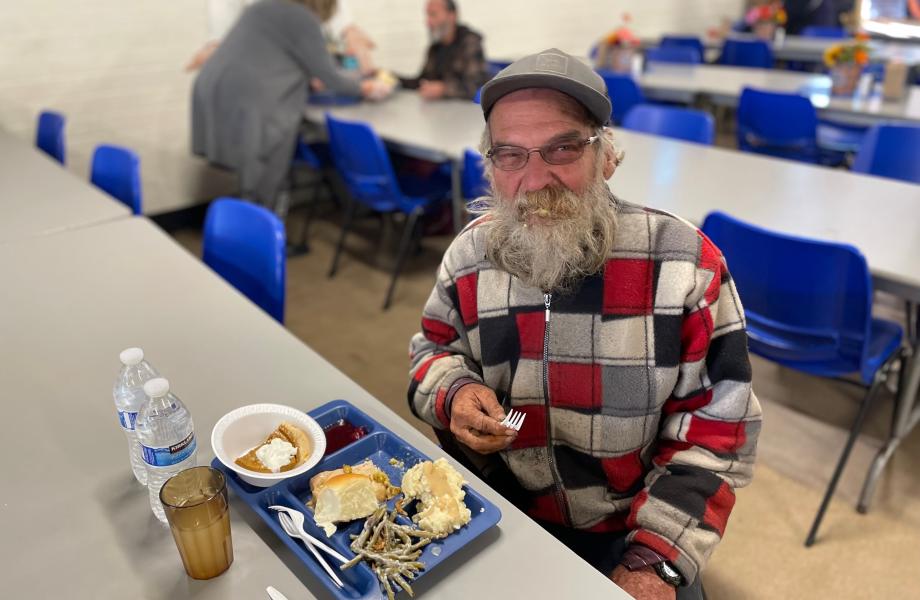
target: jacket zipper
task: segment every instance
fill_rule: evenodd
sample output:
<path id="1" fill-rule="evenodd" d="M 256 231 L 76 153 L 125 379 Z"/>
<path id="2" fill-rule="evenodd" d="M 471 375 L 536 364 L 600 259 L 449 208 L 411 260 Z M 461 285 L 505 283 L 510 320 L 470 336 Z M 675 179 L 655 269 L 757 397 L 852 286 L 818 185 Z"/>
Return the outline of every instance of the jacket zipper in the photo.
<path id="1" fill-rule="evenodd" d="M 549 358 L 548 353 L 551 313 L 552 293 L 544 293 L 545 317 L 543 348 L 543 363 L 542 368 L 543 380 L 544 402 L 546 417 L 546 432 L 547 454 L 548 461 L 553 480 L 554 495 L 559 509 L 567 526 L 571 527 L 571 519 L 568 513 L 561 480 L 556 467 L 552 439 L 552 430 L 548 376 L 548 366 Z"/>

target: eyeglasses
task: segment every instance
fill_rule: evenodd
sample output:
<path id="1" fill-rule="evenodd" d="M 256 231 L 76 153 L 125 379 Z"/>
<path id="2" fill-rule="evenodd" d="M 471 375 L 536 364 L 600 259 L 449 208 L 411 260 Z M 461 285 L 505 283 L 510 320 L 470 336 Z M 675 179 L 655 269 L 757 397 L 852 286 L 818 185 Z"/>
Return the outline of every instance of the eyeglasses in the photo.
<path id="1" fill-rule="evenodd" d="M 532 153 L 539 152 L 543 160 L 550 165 L 565 165 L 577 161 L 584 153 L 586 147 L 600 139 L 595 135 L 583 140 L 573 140 L 553 143 L 537 148 L 528 149 L 523 147 L 508 145 L 496 146 L 490 149 L 486 155 L 497 168 L 506 171 L 514 171 L 522 169 L 527 163 Z"/>

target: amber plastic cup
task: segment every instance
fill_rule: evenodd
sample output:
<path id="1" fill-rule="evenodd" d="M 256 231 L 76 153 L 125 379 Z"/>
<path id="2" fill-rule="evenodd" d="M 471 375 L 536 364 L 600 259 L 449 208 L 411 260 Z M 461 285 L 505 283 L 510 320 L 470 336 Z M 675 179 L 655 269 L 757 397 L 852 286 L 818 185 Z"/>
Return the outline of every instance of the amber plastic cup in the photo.
<path id="1" fill-rule="evenodd" d="M 224 473 L 210 467 L 202 466 L 183 470 L 166 481 L 160 490 L 160 499 L 187 574 L 194 579 L 209 579 L 219 575 L 228 569 L 233 560 L 227 488 Z"/>

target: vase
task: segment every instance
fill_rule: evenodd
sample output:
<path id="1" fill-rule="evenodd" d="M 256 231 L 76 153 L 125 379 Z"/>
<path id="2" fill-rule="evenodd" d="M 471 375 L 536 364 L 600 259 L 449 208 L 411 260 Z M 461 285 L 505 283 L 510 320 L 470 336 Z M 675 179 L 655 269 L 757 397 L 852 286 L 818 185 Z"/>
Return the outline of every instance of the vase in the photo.
<path id="1" fill-rule="evenodd" d="M 636 56 L 636 49 L 630 46 L 607 45 L 599 48 L 596 67 L 617 73 L 626 74 L 631 72 L 633 61 L 633 57 Z"/>
<path id="2" fill-rule="evenodd" d="M 831 94 L 837 96 L 852 96 L 856 90 L 862 70 L 861 66 L 855 63 L 850 62 L 836 65 L 832 67 L 830 75 L 832 82 Z"/>
<path id="3" fill-rule="evenodd" d="M 775 22 L 771 21 L 757 21 L 752 27 L 752 31 L 757 38 L 767 41 L 772 41 L 775 35 L 777 26 Z"/>

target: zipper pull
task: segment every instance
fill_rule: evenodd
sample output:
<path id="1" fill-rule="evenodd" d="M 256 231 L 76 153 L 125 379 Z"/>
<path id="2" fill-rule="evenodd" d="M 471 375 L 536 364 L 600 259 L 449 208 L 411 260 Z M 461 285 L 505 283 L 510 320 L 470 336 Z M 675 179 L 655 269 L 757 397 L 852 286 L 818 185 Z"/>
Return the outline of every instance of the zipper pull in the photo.
<path id="1" fill-rule="evenodd" d="M 550 322 L 550 308 L 552 296 L 550 293 L 544 293 L 545 317 L 545 322 L 548 323 Z"/>

